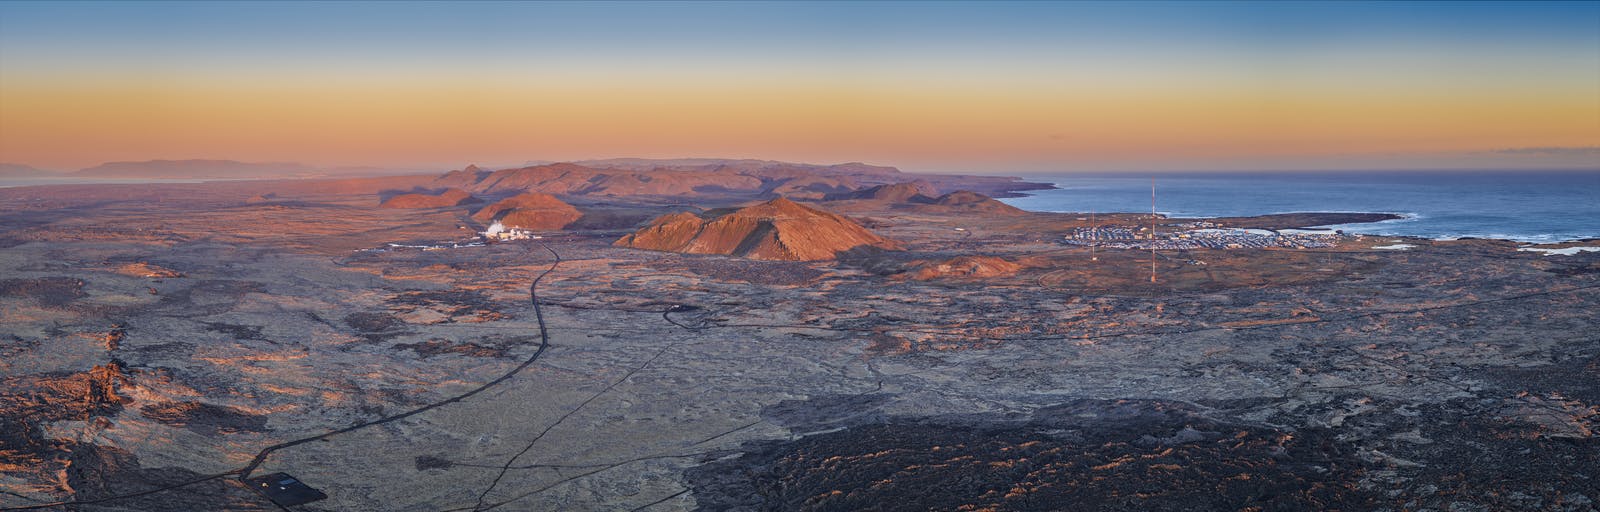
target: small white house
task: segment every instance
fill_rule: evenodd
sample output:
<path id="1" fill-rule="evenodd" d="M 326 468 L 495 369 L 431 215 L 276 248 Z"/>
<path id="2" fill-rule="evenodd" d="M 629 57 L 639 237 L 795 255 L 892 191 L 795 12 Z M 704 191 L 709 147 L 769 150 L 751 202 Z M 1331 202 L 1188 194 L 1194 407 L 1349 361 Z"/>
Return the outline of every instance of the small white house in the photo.
<path id="1" fill-rule="evenodd" d="M 526 229 L 513 227 L 508 228 L 499 221 L 494 221 L 482 234 L 487 241 L 507 241 L 537 239 L 541 237 Z"/>

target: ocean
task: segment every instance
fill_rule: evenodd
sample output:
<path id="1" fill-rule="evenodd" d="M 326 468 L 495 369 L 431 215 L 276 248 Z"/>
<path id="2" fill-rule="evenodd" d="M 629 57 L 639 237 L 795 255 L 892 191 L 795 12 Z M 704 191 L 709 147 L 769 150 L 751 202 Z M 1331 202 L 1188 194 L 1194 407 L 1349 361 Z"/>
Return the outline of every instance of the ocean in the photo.
<path id="1" fill-rule="evenodd" d="M 1001 199 L 1024 210 L 1059 212 L 1150 212 L 1151 177 L 1155 180 L 1157 211 L 1172 217 L 1220 217 L 1299 212 L 1378 212 L 1404 215 L 1403 219 L 1372 223 L 1335 226 L 1351 233 L 1409 236 L 1434 239 L 1491 238 L 1537 243 L 1548 243 L 1600 237 L 1600 171 L 1400 171 L 1243 173 L 1069 174 L 1025 176 L 1026 181 L 1054 183 L 1059 190 L 1026 191 L 1027 197 Z"/>

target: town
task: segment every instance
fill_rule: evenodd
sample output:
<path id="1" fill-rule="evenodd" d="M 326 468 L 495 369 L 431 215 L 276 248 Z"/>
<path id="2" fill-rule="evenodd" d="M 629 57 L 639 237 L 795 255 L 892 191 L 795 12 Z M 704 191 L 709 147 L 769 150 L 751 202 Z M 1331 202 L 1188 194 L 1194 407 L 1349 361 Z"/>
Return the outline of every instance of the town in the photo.
<path id="1" fill-rule="evenodd" d="M 1295 249 L 1332 247 L 1345 234 L 1337 230 L 1284 230 L 1244 229 L 1220 227 L 1213 223 L 1201 221 L 1176 226 L 1179 230 L 1166 233 L 1157 232 L 1152 235 L 1151 227 L 1116 225 L 1076 228 L 1062 242 L 1068 245 L 1134 249 L 1179 250 L 1194 249 L 1290 248 Z"/>

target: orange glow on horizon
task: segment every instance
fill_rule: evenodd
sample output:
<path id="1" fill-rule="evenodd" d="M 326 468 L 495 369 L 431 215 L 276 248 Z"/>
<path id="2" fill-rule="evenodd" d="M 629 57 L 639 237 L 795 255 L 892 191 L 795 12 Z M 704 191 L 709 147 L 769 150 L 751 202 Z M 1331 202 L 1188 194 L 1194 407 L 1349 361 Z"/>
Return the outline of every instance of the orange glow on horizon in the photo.
<path id="1" fill-rule="evenodd" d="M 827 162 L 859 160 L 895 165 L 935 162 L 971 163 L 1003 168 L 1008 162 L 1149 160 L 1154 161 L 1216 161 L 1263 156 L 1479 151 L 1511 147 L 1600 145 L 1600 92 L 1560 87 L 1421 89 L 1384 89 L 1317 84 L 1265 87 L 1244 80 L 1174 85 L 1083 83 L 1058 78 L 930 83 L 910 79 L 708 80 L 571 81 L 527 78 L 500 81 L 344 79 L 303 83 L 159 77 L 100 78 L 72 82 L 0 80 L 0 160 L 66 168 L 86 167 L 103 161 L 166 158 L 223 158 L 254 161 L 296 161 L 327 165 L 395 165 L 645 156 L 731 156 Z"/>

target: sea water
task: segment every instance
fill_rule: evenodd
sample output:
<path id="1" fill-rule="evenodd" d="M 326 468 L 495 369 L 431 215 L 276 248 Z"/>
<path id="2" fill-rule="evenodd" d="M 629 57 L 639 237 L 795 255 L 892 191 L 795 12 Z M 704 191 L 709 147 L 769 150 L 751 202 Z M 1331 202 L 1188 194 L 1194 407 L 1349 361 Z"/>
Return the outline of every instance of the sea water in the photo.
<path id="1" fill-rule="evenodd" d="M 1066 174 L 1025 176 L 1026 181 L 1053 183 L 1058 189 L 1026 192 L 1028 196 L 1002 200 L 1024 210 L 1060 212 L 1150 212 L 1152 177 L 1156 191 L 1156 211 L 1172 217 L 1227 217 L 1299 212 L 1367 212 L 1400 214 L 1401 220 L 1333 226 L 1351 233 L 1410 236 L 1434 239 L 1492 238 L 1541 243 L 1600 238 L 1600 171 L 1447 171 L 1227 173 L 1168 173 Z"/>

